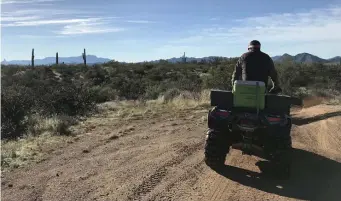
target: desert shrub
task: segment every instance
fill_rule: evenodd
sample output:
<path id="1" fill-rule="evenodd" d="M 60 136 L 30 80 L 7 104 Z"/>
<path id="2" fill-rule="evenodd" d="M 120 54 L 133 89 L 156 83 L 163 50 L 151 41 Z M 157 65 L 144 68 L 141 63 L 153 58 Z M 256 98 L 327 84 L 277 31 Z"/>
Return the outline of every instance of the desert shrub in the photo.
<path id="1" fill-rule="evenodd" d="M 162 87 L 159 85 L 150 85 L 146 87 L 145 93 L 143 97 L 143 99 L 149 100 L 153 100 L 158 98 L 163 91 Z"/>
<path id="2" fill-rule="evenodd" d="M 211 89 L 213 88 L 225 90 L 230 90 L 232 87 L 231 80 L 234 66 L 230 66 L 232 65 L 223 67 L 223 66 L 216 68 L 212 68 L 208 71 L 207 75 L 205 75 L 202 77 L 203 81 L 203 88 L 206 89 Z"/>
<path id="3" fill-rule="evenodd" d="M 179 89 L 175 88 L 171 89 L 170 89 L 166 91 L 163 95 L 164 97 L 164 101 L 167 102 L 174 99 L 174 98 L 179 96 L 181 93 L 181 91 Z"/>
<path id="4" fill-rule="evenodd" d="M 29 114 L 33 107 L 34 103 L 34 92 L 30 89 L 24 86 L 12 85 L 1 90 L 1 138 L 14 138 L 18 137 L 25 131 L 27 124 L 25 120 L 26 115 Z"/>
<path id="5" fill-rule="evenodd" d="M 51 135 L 68 135 L 72 132 L 69 129 L 69 127 L 76 124 L 77 123 L 76 119 L 70 116 L 64 115 L 57 115 L 47 116 L 45 117 L 38 114 L 33 114 L 28 117 L 28 119 L 27 134 L 32 136 L 39 135 L 45 133 L 47 133 Z"/>
<path id="6" fill-rule="evenodd" d="M 17 138 L 27 133 L 29 116 L 35 112 L 44 116 L 53 114 L 74 116 L 77 115 L 84 115 L 93 110 L 95 107 L 93 99 L 88 89 L 84 84 L 77 82 L 68 82 L 58 81 L 53 73 L 50 69 L 39 68 L 35 69 L 28 69 L 19 75 L 18 72 L 16 74 L 4 75 L 2 84 L 1 97 L 2 101 L 1 108 L 2 138 Z"/>
<path id="7" fill-rule="evenodd" d="M 118 93 L 116 90 L 109 86 L 94 86 L 90 88 L 91 97 L 92 97 L 94 102 L 99 103 L 105 102 L 108 101 L 117 99 Z"/>
<path id="8" fill-rule="evenodd" d="M 121 63 L 114 61 L 99 65 L 84 67 L 84 65 L 54 65 L 50 67 L 41 66 L 32 68 L 18 66 L 2 67 L 1 93 L 2 99 L 1 111 L 2 109 L 2 136 L 6 138 L 20 136 L 27 128 L 27 118 L 36 112 L 42 116 L 51 115 L 63 115 L 72 116 L 83 115 L 91 111 L 96 103 L 119 99 L 137 100 L 142 99 L 156 99 L 162 95 L 167 102 L 175 97 L 192 97 L 188 94 L 197 94 L 202 90 L 218 89 L 231 90 L 231 77 L 238 58 L 227 59 L 218 57 L 211 57 L 198 62 L 178 63 L 171 63 L 163 60 L 159 63 L 144 62 L 139 64 Z M 275 64 L 278 71 L 281 86 L 284 94 L 305 97 L 309 96 L 334 97 L 335 93 L 341 91 L 341 68 L 340 64 L 331 65 L 327 64 L 308 64 L 296 63 L 289 60 Z M 193 99 L 198 98 L 193 95 Z"/>

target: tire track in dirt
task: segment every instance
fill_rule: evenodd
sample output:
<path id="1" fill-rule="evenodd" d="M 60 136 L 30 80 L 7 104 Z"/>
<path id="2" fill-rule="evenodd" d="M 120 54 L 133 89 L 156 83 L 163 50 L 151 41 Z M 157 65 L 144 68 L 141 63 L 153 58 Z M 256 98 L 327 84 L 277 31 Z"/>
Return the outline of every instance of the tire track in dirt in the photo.
<path id="1" fill-rule="evenodd" d="M 128 200 L 139 200 L 144 196 L 151 192 L 162 180 L 167 174 L 168 172 L 167 168 L 181 163 L 183 161 L 188 157 L 194 153 L 194 152 L 202 147 L 204 142 L 200 142 L 192 145 L 186 145 L 182 148 L 177 151 L 177 153 L 181 155 L 179 155 L 157 169 L 154 174 L 153 174 L 142 182 L 138 187 L 133 190 L 132 196 L 128 197 Z"/>
<path id="2" fill-rule="evenodd" d="M 292 179 L 288 181 L 278 181 L 269 174 L 261 170 L 255 163 L 259 159 L 243 155 L 238 151 L 231 151 L 227 157 L 226 166 L 220 171 L 214 171 L 205 165 L 203 161 L 203 148 L 206 126 L 201 123 L 202 115 L 192 110 L 176 116 L 167 112 L 162 116 L 146 118 L 127 123 L 123 122 L 116 126 L 102 123 L 90 132 L 87 132 L 71 145 L 62 149 L 58 155 L 53 153 L 47 161 L 27 168 L 3 175 L 2 192 L 2 200 L 128 200 L 209 200 L 276 200 L 280 201 L 295 200 L 338 200 L 341 196 L 339 189 L 341 179 L 341 134 L 340 115 L 333 112 L 341 108 L 317 106 L 312 108 L 297 112 L 298 124 L 294 126 L 292 133 L 295 150 L 295 160 Z M 135 130 L 124 131 L 133 126 Z M 84 149 L 88 149 L 88 153 L 82 153 Z M 280 190 L 277 185 L 283 186 Z"/>
<path id="3" fill-rule="evenodd" d="M 213 179 L 214 177 L 214 179 L 211 186 L 217 187 L 213 190 L 211 195 L 208 196 L 208 200 L 214 201 L 217 200 L 218 197 L 221 197 L 228 185 L 228 181 L 224 178 L 217 174 L 212 172 L 211 174 L 214 174 Z M 233 153 L 230 152 L 227 156 L 225 163 L 226 164 L 231 162 L 231 158 Z"/>
<path id="4" fill-rule="evenodd" d="M 203 172 L 204 168 L 204 161 L 203 159 L 190 166 L 189 166 L 185 168 L 188 168 L 178 175 L 173 175 L 172 177 L 174 178 L 163 187 L 162 190 L 149 198 L 148 201 L 161 200 L 177 200 L 173 197 L 181 195 L 181 191 L 183 189 L 175 188 L 179 186 L 176 185 L 183 185 L 187 182 L 189 182 L 188 186 L 185 187 L 191 187 L 195 185 L 199 179 L 199 175 Z"/>

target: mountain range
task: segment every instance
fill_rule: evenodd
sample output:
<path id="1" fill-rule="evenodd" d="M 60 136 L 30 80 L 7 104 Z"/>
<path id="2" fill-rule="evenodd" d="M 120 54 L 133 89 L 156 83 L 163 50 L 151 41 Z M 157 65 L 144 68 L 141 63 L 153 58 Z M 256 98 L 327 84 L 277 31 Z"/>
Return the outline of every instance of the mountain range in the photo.
<path id="1" fill-rule="evenodd" d="M 288 54 L 284 54 L 280 56 L 275 56 L 271 58 L 276 62 L 280 62 L 285 60 L 289 60 L 300 63 L 341 63 L 341 57 L 337 56 L 329 59 L 324 59 L 314 55 L 307 53 L 301 53 L 294 56 Z M 72 64 L 76 64 L 83 63 L 83 59 L 81 55 L 77 57 L 59 57 L 59 63 Z M 87 64 L 103 63 L 111 61 L 111 59 L 105 58 L 101 58 L 94 55 L 87 55 Z M 47 57 L 43 59 L 35 59 L 35 65 L 46 65 L 55 64 L 55 57 Z M 7 61 L 5 60 L 0 63 L 3 65 L 30 65 L 31 61 L 29 60 L 17 60 Z M 210 60 L 213 56 L 198 58 L 192 57 L 186 57 L 187 62 L 206 60 Z M 169 59 L 165 59 L 169 62 L 174 63 L 180 62 L 184 59 L 181 57 L 174 57 Z M 149 62 L 157 63 L 161 60 L 155 60 Z M 226 56 L 221 58 L 227 58 Z"/>
<path id="2" fill-rule="evenodd" d="M 271 58 L 275 61 L 276 61 L 280 62 L 286 60 L 291 60 L 300 63 L 340 63 L 341 61 L 341 57 L 339 56 L 334 57 L 329 59 L 324 59 L 314 55 L 307 53 L 301 53 L 294 56 L 288 54 L 284 54 L 281 56 L 276 56 Z"/>
<path id="3" fill-rule="evenodd" d="M 288 54 L 284 54 L 280 56 L 276 56 L 272 57 L 273 61 L 276 62 L 281 62 L 287 60 L 293 61 L 299 63 L 341 63 L 341 56 L 337 56 L 329 59 L 324 59 L 314 55 L 307 53 L 301 53 L 294 56 Z M 202 59 L 209 60 L 215 58 L 212 56 L 208 57 L 198 58 L 190 57 L 186 57 L 186 61 L 188 62 L 195 61 L 201 61 Z M 174 58 L 167 59 L 168 62 L 176 63 L 177 62 L 181 62 L 183 58 L 179 57 L 180 58 Z M 159 60 L 154 60 L 156 61 L 151 61 L 154 62 L 159 62 Z M 221 57 L 224 58 L 228 58 L 226 57 Z"/>
<path id="4" fill-rule="evenodd" d="M 59 57 L 59 63 L 72 64 L 76 64 L 83 63 L 83 59 L 82 56 L 78 56 L 74 57 Z M 87 58 L 87 64 L 90 64 L 103 63 L 111 61 L 111 59 L 105 58 L 101 58 L 94 55 L 87 55 L 86 60 Z M 55 64 L 56 62 L 56 58 L 54 57 L 47 57 L 43 59 L 35 59 L 34 61 L 35 65 L 46 65 Z M 32 61 L 28 60 L 17 60 L 7 61 L 5 60 L 0 63 L 3 65 L 30 65 Z"/>

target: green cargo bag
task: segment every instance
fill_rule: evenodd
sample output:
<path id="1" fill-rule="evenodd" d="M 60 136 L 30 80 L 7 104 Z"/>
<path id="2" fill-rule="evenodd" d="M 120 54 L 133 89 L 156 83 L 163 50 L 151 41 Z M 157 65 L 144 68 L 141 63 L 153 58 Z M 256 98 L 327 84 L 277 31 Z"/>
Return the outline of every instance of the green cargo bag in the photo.
<path id="1" fill-rule="evenodd" d="M 236 80 L 234 83 L 233 89 L 232 94 L 233 92 L 233 103 L 234 107 L 241 108 L 247 108 L 252 109 L 263 110 L 265 106 L 265 83 L 260 81 L 246 81 Z"/>

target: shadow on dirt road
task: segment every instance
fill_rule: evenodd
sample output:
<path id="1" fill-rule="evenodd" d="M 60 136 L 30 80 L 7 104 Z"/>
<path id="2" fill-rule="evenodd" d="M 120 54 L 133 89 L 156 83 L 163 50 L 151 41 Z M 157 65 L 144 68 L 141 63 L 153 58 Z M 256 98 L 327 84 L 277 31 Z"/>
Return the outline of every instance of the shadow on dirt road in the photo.
<path id="1" fill-rule="evenodd" d="M 341 116 L 341 111 L 335 111 L 337 112 L 333 112 L 319 115 L 313 117 L 305 118 L 299 118 L 293 117 L 292 119 L 292 123 L 299 126 L 311 123 L 318 121 L 323 120 L 334 117 L 339 116 Z"/>
<path id="2" fill-rule="evenodd" d="M 259 173 L 227 165 L 216 171 L 218 173 L 229 179 L 237 182 L 243 185 L 258 189 L 262 191 L 296 199 L 310 200 L 317 201 L 317 200 L 326 201 L 341 200 L 341 163 L 310 152 L 298 149 L 294 149 L 294 158 L 292 168 L 292 174 L 290 180 L 279 180 L 274 177 L 270 164 L 266 161 L 261 161 L 256 164 L 260 169 L 262 173 Z"/>

